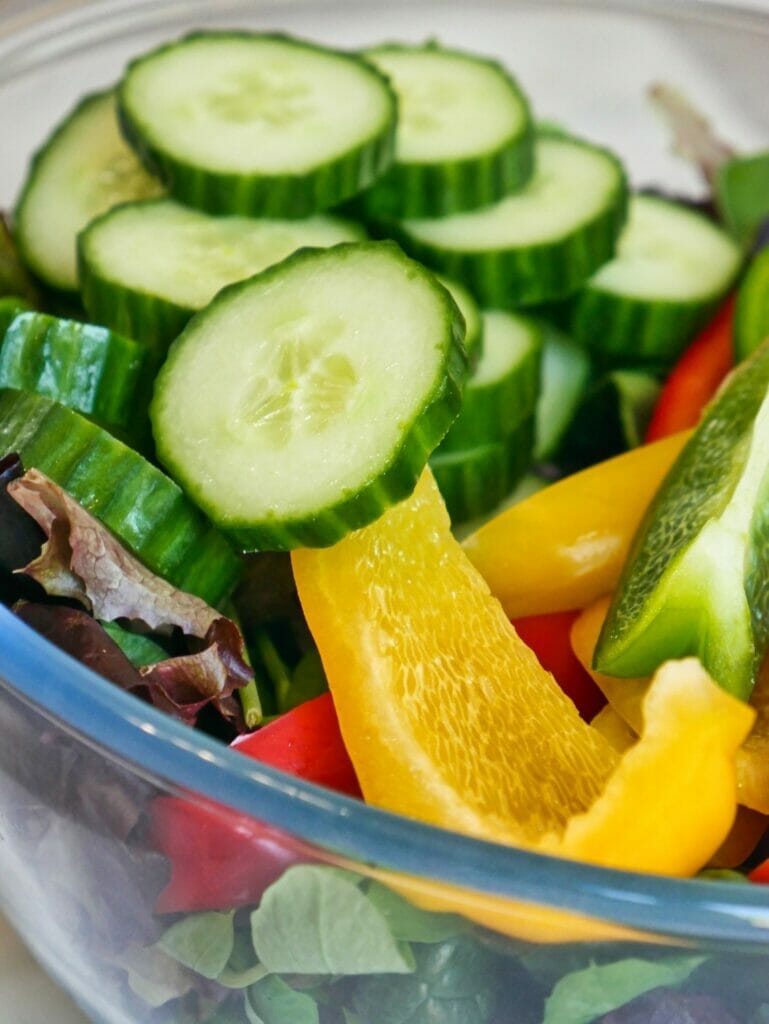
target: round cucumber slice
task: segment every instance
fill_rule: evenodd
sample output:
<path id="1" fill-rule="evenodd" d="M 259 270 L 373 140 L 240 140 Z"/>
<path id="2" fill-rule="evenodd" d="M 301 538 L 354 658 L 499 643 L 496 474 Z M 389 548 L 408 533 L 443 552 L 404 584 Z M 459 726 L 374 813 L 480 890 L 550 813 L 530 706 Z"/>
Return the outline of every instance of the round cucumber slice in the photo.
<path id="1" fill-rule="evenodd" d="M 616 257 L 598 270 L 575 299 L 567 327 L 572 338 L 601 357 L 601 362 L 625 365 L 671 365 L 700 328 L 706 324 L 736 278 L 743 257 L 738 246 L 727 233 L 702 214 L 671 201 L 652 196 L 636 195 L 630 199 L 628 221 L 620 237 Z"/>
<path id="2" fill-rule="evenodd" d="M 160 194 L 162 187 L 158 180 L 147 173 L 120 133 L 116 115 L 114 91 L 109 91 L 85 97 L 57 128 L 34 158 L 15 211 L 15 237 L 25 261 L 37 276 L 49 286 L 62 291 L 76 291 L 78 287 L 76 252 L 76 235 L 96 216 L 118 203 Z"/>
<path id="3" fill-rule="evenodd" d="M 374 214 L 398 217 L 434 217 L 477 208 L 496 201 L 525 185 L 533 170 L 533 129 L 528 104 L 516 82 L 502 66 L 492 60 L 430 44 L 423 46 L 386 45 L 365 51 L 364 56 L 388 77 L 398 97 L 399 107 L 395 163 L 362 198 L 366 207 Z"/>
<path id="4" fill-rule="evenodd" d="M 566 136 L 540 135 L 535 148 L 535 171 L 524 189 L 482 209 L 436 219 L 381 220 L 376 227 L 394 235 L 413 256 L 466 284 L 484 306 L 509 309 L 555 301 L 575 293 L 595 270 L 614 255 L 616 241 L 625 218 L 627 194 L 625 175 L 619 161 L 607 151 Z"/>
<path id="5" fill-rule="evenodd" d="M 458 525 L 483 515 L 495 508 L 510 494 L 531 465 L 534 433 L 534 418 L 530 416 L 519 424 L 503 439 L 473 448 L 453 451 L 436 451 L 430 459 L 430 466 L 448 509 L 453 525 Z"/>
<path id="6" fill-rule="evenodd" d="M 511 433 L 515 427 L 534 413 L 539 390 L 542 337 L 540 329 L 532 320 L 505 311 L 492 310 L 483 312 L 484 336 L 484 351 L 478 364 L 466 383 L 461 411 L 438 448 L 439 453 L 473 448 L 499 441 Z"/>
<path id="7" fill-rule="evenodd" d="M 360 240 L 366 235 L 360 225 L 324 214 L 299 220 L 279 220 L 242 217 L 216 217 L 185 207 L 169 198 L 121 205 L 95 220 L 80 236 L 78 246 L 83 301 L 91 318 L 163 350 L 181 331 L 193 313 L 205 307 L 224 286 L 253 275 L 303 247 L 327 247 L 343 242 Z"/>
<path id="8" fill-rule="evenodd" d="M 241 560 L 229 543 L 186 498 L 178 486 L 149 462 L 96 425 L 75 412 L 43 396 L 5 388 L 0 391 L 0 453 L 17 452 L 26 468 L 36 468 L 50 477 L 114 533 L 123 544 L 150 569 L 184 591 L 197 595 L 217 607 L 233 589 L 241 573 Z"/>
<path id="9" fill-rule="evenodd" d="M 149 351 L 145 346 L 99 326 L 61 319 L 38 312 L 21 312 L 11 323 L 0 346 L 0 388 L 14 388 L 44 395 L 82 413 L 112 431 L 118 431 L 138 445 L 146 441 L 148 433 L 147 411 L 151 379 L 149 371 Z"/>
<path id="10" fill-rule="evenodd" d="M 534 457 L 536 462 L 545 462 L 555 457 L 589 383 L 591 368 L 590 360 L 584 349 L 552 325 L 542 321 L 543 341 L 540 388 L 536 412 L 535 450 Z"/>
<path id="11" fill-rule="evenodd" d="M 159 458 L 198 504 L 245 549 L 330 545 L 350 530 L 374 520 L 386 507 L 411 492 L 423 465 L 458 411 L 466 369 L 461 315 L 449 295 L 426 270 L 403 255 L 394 243 L 347 243 L 328 250 L 303 250 L 262 274 L 224 290 L 210 306 L 194 318 L 173 346 L 157 379 L 151 414 Z"/>
<path id="12" fill-rule="evenodd" d="M 285 36 L 242 32 L 199 32 L 159 48 L 131 63 L 119 88 L 119 111 L 126 136 L 150 167 L 157 168 L 175 198 L 210 212 L 300 218 L 337 205 L 372 183 L 392 160 L 397 104 L 388 82 L 373 66 L 354 56 Z"/>

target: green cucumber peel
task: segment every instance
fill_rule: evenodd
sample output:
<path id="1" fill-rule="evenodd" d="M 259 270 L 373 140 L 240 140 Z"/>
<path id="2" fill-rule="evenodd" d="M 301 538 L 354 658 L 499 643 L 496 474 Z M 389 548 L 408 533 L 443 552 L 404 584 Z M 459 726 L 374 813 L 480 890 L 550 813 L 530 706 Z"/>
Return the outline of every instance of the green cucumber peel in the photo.
<path id="1" fill-rule="evenodd" d="M 750 262 L 738 290 L 733 323 L 733 342 L 736 360 L 740 361 L 746 358 L 765 340 L 769 337 L 769 248 L 763 248 Z"/>

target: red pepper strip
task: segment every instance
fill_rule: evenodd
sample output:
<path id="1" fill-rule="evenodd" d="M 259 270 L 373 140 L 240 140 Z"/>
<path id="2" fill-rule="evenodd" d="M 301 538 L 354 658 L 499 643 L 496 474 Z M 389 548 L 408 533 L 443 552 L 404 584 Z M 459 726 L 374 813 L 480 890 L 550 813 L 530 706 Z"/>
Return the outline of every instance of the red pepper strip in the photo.
<path id="1" fill-rule="evenodd" d="M 716 392 L 722 381 L 734 364 L 732 333 L 735 299 L 732 294 L 716 315 L 685 351 L 669 375 L 660 395 L 645 437 L 646 444 L 697 425 L 704 407 Z"/>
<path id="2" fill-rule="evenodd" d="M 762 884 L 769 884 L 769 859 L 762 862 L 749 873 L 747 877 L 752 882 Z"/>
<path id="3" fill-rule="evenodd" d="M 223 910 L 257 903 L 265 889 L 294 863 L 313 861 L 313 852 L 293 837 L 265 823 L 204 800 L 192 794 L 188 797 L 161 796 L 155 799 L 150 810 L 150 838 L 153 846 L 169 860 L 171 876 L 156 902 L 156 913 L 166 913 Z M 255 733 L 239 738 L 233 745 L 239 752 L 294 775 L 353 796 L 360 796 L 360 789 L 340 734 L 331 695 L 326 693 L 290 711 Z"/>
<path id="4" fill-rule="evenodd" d="M 521 639 L 533 650 L 542 666 L 552 674 L 562 689 L 573 701 L 584 720 L 590 721 L 606 702 L 606 698 L 574 654 L 570 636 L 572 624 L 581 613 L 577 610 L 552 613 L 526 617 L 513 620 L 513 624 Z"/>

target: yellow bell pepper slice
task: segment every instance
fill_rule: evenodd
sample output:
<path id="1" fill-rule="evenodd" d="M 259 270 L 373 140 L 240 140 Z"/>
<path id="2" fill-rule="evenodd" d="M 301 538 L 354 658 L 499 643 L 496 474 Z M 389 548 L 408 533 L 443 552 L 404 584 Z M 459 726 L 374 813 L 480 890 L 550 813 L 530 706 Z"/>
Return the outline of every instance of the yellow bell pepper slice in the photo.
<path id="1" fill-rule="evenodd" d="M 559 481 L 499 514 L 463 541 L 465 552 L 484 578 L 510 618 L 583 608 L 615 587 L 641 517 L 691 433 L 685 432 L 635 449 Z"/>

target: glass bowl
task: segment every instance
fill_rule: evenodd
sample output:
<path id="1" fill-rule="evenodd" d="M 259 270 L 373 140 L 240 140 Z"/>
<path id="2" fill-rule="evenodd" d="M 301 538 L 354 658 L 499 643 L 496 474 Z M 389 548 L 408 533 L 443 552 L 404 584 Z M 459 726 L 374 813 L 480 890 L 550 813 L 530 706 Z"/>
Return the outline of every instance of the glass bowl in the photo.
<path id="1" fill-rule="evenodd" d="M 0 896 L 3 908 L 40 961 L 94 1021 L 129 1024 L 163 1021 L 227 1024 L 441 1024 L 566 1024 L 592 1021 L 643 990 L 644 985 L 683 982 L 704 1020 L 720 1000 L 733 1014 L 712 1020 L 769 1020 L 769 895 L 764 888 L 714 882 L 682 881 L 610 871 L 477 841 L 398 818 L 260 766 L 125 695 L 49 645 L 0 607 Z M 647 85 L 658 79 L 685 90 L 737 148 L 768 144 L 769 17 L 703 3 L 671 3 L 420 0 L 217 0 L 120 0 L 37 5 L 0 24 L 0 203 L 12 205 L 30 155 L 80 94 L 115 81 L 128 57 L 192 27 L 235 25 L 284 30 L 341 46 L 430 37 L 501 58 L 519 75 L 540 117 L 557 120 L 618 151 L 636 183 L 695 194 L 697 176 L 670 152 L 667 134 L 645 100 Z M 265 887 L 281 879 L 257 925 L 272 974 L 266 985 L 255 965 L 249 918 Z M 175 915 L 168 884 L 185 893 L 195 917 Z M 377 912 L 361 909 L 360 885 L 378 886 Z M 217 961 L 235 937 L 228 965 Z M 458 912 L 464 919 L 434 915 L 436 909 Z"/>

